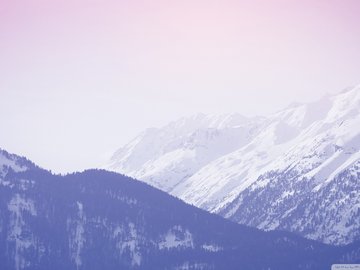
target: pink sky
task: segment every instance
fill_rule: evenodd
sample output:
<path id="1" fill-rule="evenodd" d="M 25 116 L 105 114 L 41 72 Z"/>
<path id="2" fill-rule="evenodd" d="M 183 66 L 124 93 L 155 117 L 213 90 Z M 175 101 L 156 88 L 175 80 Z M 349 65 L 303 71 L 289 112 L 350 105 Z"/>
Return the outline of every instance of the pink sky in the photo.
<path id="1" fill-rule="evenodd" d="M 0 0 L 0 120 L 4 129 L 8 131 L 0 134 L 0 147 L 29 156 L 42 165 L 60 171 L 67 171 L 96 165 L 99 161 L 98 157 L 124 143 L 141 130 L 150 126 L 158 126 L 178 117 L 198 112 L 219 113 L 236 111 L 246 115 L 265 114 L 281 108 L 293 101 L 310 101 L 318 98 L 327 92 L 335 92 L 352 85 L 360 83 L 360 0 L 316 0 L 210 1 L 181 1 L 33 0 Z"/>

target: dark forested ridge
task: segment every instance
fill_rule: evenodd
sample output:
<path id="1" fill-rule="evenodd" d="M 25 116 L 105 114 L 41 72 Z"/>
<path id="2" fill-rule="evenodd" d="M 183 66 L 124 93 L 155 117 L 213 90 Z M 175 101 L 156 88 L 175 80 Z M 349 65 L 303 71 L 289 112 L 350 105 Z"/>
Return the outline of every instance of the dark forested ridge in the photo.
<path id="1" fill-rule="evenodd" d="M 122 175 L 101 170 L 91 170 L 64 176 L 54 175 L 47 171 L 39 168 L 30 162 L 14 155 L 6 156 L 6 151 L 1 151 L 0 178 L 0 255 L 1 269 L 37 269 L 110 269 L 288 269 L 330 269 L 331 264 L 345 262 L 360 263 L 360 242 L 342 247 L 335 247 L 302 238 L 288 232 L 264 232 L 237 224 L 189 205 L 165 193 L 143 183 Z"/>

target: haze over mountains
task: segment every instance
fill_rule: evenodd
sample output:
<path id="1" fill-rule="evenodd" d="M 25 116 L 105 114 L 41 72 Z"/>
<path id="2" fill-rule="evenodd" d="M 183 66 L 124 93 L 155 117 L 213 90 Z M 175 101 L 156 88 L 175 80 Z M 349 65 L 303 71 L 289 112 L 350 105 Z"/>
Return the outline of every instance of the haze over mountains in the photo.
<path id="1" fill-rule="evenodd" d="M 24 158 L 0 149 L 0 265 L 8 270 L 83 269 L 186 269 L 329 269 L 333 263 L 360 263 L 360 87 L 358 86 L 309 104 L 294 104 L 268 117 L 245 117 L 238 114 L 214 116 L 201 114 L 173 122 L 163 128 L 148 129 L 127 145 L 116 152 L 108 168 L 141 178 L 141 182 L 117 173 L 101 170 L 88 170 L 84 172 L 65 175 L 55 175 Z"/>
<path id="2" fill-rule="evenodd" d="M 245 117 L 238 114 L 218 115 L 207 115 L 201 114 L 175 121 L 161 128 L 152 128 L 145 131 L 115 153 L 106 168 L 141 180 L 196 206 L 231 219 L 240 223 L 266 230 L 280 229 L 295 232 L 305 237 L 335 244 L 346 244 L 360 239 L 360 86 L 356 86 L 334 95 L 326 95 L 319 101 L 307 104 L 292 104 L 286 108 L 266 117 Z"/>
<path id="3" fill-rule="evenodd" d="M 0 255 L 1 269 L 13 270 L 83 269 L 90 270 L 109 269 L 241 269 L 284 269 L 329 269 L 333 263 L 360 263 L 360 245 L 356 243 L 342 247 L 336 247 L 305 239 L 287 232 L 265 232 L 237 224 L 189 205 L 161 191 L 135 180 L 122 175 L 101 170 L 90 170 L 65 176 L 55 175 L 38 167 L 27 159 L 0 150 Z"/>

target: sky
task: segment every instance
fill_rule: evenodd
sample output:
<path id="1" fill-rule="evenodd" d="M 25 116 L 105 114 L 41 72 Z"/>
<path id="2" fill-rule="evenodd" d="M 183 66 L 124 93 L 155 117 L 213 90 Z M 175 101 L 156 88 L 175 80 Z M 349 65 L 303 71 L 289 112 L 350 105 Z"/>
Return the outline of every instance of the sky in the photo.
<path id="1" fill-rule="evenodd" d="M 360 83 L 360 0 L 258 0 L 240 1 L 184 0 L 180 1 L 142 0 L 0 0 L 0 148 L 25 156 L 45 168 L 62 173 L 100 166 L 117 149 L 147 127 L 158 127 L 180 117 L 198 113 L 222 113 L 237 112 L 247 116 L 269 114 L 282 108 L 293 102 L 307 102 L 315 100 L 327 93 L 336 93 L 347 87 Z"/>

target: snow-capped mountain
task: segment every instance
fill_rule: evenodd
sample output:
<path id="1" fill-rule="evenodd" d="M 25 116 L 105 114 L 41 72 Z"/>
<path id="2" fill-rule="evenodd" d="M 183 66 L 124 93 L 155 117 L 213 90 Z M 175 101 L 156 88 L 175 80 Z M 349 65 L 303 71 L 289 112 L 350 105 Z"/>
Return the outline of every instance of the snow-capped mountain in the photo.
<path id="1" fill-rule="evenodd" d="M 116 152 L 109 163 L 105 168 L 111 170 L 123 173 L 146 182 L 164 191 L 172 193 L 172 191 L 178 184 L 187 179 L 208 163 L 249 143 L 261 127 L 264 121 L 262 118 L 246 118 L 237 114 L 215 116 L 208 116 L 203 114 L 199 114 L 189 118 L 183 118 L 177 121 L 171 123 L 160 129 L 152 128 L 146 130 L 125 146 Z"/>
<path id="2" fill-rule="evenodd" d="M 360 167 L 360 85 L 334 95 L 327 95 L 317 102 L 306 104 L 294 104 L 274 114 L 265 117 L 247 118 L 237 115 L 217 116 L 199 116 L 174 122 L 163 128 L 146 131 L 115 154 L 107 168 L 133 176 L 172 194 L 187 202 L 212 212 L 217 213 L 241 223 L 267 230 L 284 229 L 299 233 L 304 236 L 330 243 L 341 244 L 348 243 L 360 238 Z M 154 139 L 149 136 L 149 132 L 153 133 Z"/>
<path id="3" fill-rule="evenodd" d="M 234 223 L 223 218 L 186 204 L 180 200 L 145 184 L 122 175 L 101 170 L 91 170 L 64 176 L 54 175 L 35 166 L 29 166 L 22 170 L 16 170 L 21 162 L 29 163 L 26 159 L 0 151 L 3 164 L 7 164 L 8 171 L 0 176 L 0 255 L 1 269 L 14 270 L 26 269 L 30 270 L 65 269 L 73 270 L 128 269 L 259 269 L 330 269 L 332 263 L 360 263 L 360 242 L 342 247 L 331 246 L 302 238 L 287 232 L 266 232 Z"/>

